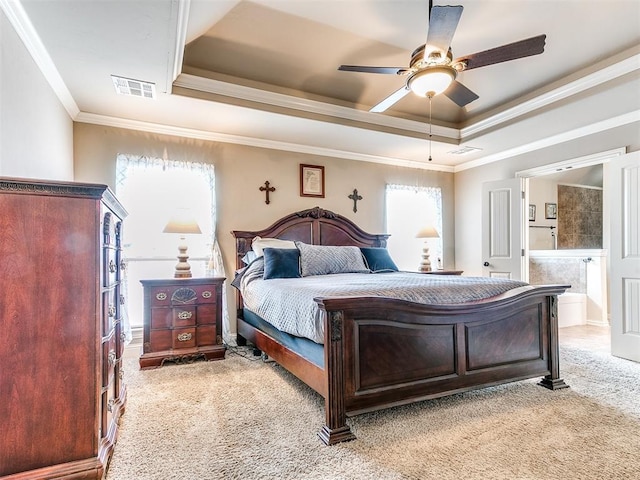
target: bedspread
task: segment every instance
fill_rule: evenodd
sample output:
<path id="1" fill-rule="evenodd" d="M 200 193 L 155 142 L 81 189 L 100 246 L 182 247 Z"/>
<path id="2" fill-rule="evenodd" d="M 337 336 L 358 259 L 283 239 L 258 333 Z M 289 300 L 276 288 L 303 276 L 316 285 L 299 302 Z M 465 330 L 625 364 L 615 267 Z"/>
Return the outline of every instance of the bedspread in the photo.
<path id="1" fill-rule="evenodd" d="M 454 304 L 480 300 L 501 294 L 511 289 L 526 285 L 524 282 L 497 278 L 438 275 L 428 275 L 406 272 L 397 272 L 380 274 L 364 273 L 355 273 L 309 276 L 307 277 L 263 280 L 263 259 L 258 259 L 248 266 L 235 284 L 242 292 L 244 306 L 280 330 L 298 336 L 308 338 L 317 343 L 324 343 L 324 321 L 314 297 L 371 296 L 393 298 L 423 304 Z"/>

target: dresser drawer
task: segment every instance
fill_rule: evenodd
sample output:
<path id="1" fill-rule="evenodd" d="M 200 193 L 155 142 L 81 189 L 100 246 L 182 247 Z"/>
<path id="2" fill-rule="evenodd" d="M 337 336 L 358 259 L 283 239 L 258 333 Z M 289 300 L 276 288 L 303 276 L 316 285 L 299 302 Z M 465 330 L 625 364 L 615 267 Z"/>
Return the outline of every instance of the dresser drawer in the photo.
<path id="1" fill-rule="evenodd" d="M 102 336 L 109 335 L 114 325 L 115 320 L 116 320 L 119 308 L 116 289 L 109 289 L 111 290 L 104 291 L 102 295 L 103 298 L 102 305 L 103 310 L 102 315 Z"/>
<path id="2" fill-rule="evenodd" d="M 117 349 L 117 344 L 115 332 L 114 330 L 109 338 L 102 343 L 102 353 L 103 357 L 102 366 L 102 386 L 104 387 L 113 381 L 114 373 L 114 368 L 118 358 Z"/>
<path id="3" fill-rule="evenodd" d="M 117 281 L 118 277 L 118 261 L 117 250 L 114 248 L 105 247 L 103 250 L 103 286 L 107 286 L 106 287 L 114 285 Z"/>

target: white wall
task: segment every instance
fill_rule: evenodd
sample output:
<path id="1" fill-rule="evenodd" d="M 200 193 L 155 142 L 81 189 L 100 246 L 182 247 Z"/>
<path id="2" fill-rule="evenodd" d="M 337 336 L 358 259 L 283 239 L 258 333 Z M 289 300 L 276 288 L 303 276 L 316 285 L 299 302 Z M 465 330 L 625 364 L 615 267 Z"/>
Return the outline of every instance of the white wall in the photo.
<path id="1" fill-rule="evenodd" d="M 0 10 L 0 176 L 69 180 L 73 180 L 73 122 L 40 71 L 4 13 Z"/>

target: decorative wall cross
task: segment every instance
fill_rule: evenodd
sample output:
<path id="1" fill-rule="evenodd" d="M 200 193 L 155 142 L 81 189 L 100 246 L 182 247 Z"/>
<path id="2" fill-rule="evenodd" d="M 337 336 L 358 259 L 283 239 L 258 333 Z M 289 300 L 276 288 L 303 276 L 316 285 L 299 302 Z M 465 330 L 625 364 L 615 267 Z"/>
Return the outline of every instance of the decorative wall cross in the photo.
<path id="1" fill-rule="evenodd" d="M 269 196 L 270 192 L 274 192 L 277 189 L 274 187 L 270 187 L 270 183 L 269 181 L 265 181 L 265 185 L 260 187 L 259 189 L 260 191 L 264 191 L 266 196 L 265 203 L 269 205 L 270 201 Z"/>
<path id="2" fill-rule="evenodd" d="M 354 204 L 353 207 L 353 211 L 354 213 L 357 212 L 357 201 L 363 199 L 363 197 L 359 195 L 357 189 L 354 189 L 352 194 L 347 197 L 352 200 L 353 200 Z"/>

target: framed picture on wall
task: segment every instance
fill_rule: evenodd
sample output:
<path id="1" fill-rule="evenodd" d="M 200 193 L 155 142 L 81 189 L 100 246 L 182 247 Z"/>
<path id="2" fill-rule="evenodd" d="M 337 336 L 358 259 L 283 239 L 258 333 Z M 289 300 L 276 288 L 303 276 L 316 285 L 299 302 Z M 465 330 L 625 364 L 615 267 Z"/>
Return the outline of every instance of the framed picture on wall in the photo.
<path id="1" fill-rule="evenodd" d="M 325 183 L 324 166 L 308 165 L 300 164 L 300 196 L 309 197 L 314 197 L 325 198 Z"/>
<path id="2" fill-rule="evenodd" d="M 557 204 L 555 203 L 545 203 L 545 218 L 548 219 L 557 219 Z"/>
<path id="3" fill-rule="evenodd" d="M 530 204 L 529 207 L 529 211 L 528 215 L 529 217 L 529 221 L 535 221 L 536 217 L 536 205 L 532 204 Z"/>

